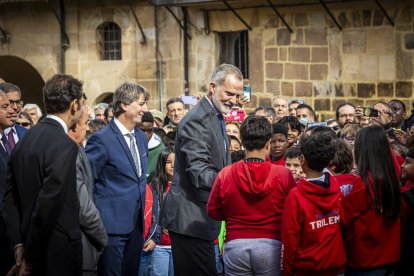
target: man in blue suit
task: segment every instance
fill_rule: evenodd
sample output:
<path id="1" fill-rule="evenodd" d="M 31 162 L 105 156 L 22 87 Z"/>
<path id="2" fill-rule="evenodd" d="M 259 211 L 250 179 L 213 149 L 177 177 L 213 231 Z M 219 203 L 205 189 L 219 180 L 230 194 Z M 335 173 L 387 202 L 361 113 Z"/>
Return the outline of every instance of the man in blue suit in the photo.
<path id="1" fill-rule="evenodd" d="M 8 99 L 13 110 L 12 119 L 14 125 L 4 130 L 5 137 L 7 137 L 7 145 L 5 145 L 9 155 L 11 154 L 11 150 L 13 150 L 16 143 L 24 136 L 27 131 L 27 129 L 15 123 L 18 117 L 23 105 L 23 101 L 21 99 L 21 90 L 17 85 L 10 83 L 5 82 L 5 83 L 0 84 L 0 90 L 5 92 Z"/>
<path id="2" fill-rule="evenodd" d="M 94 199 L 109 237 L 108 244 L 100 259 L 98 267 L 99 275 L 138 275 L 140 256 L 143 245 L 143 215 L 145 200 L 147 161 L 148 157 L 147 138 L 145 134 L 135 126 L 141 122 L 143 113 L 148 111 L 147 104 L 149 93 L 145 88 L 140 85 L 131 83 L 124 83 L 114 93 L 113 107 L 114 119 L 104 128 L 89 139 L 86 146 L 86 153 L 91 165 L 94 182 Z"/>

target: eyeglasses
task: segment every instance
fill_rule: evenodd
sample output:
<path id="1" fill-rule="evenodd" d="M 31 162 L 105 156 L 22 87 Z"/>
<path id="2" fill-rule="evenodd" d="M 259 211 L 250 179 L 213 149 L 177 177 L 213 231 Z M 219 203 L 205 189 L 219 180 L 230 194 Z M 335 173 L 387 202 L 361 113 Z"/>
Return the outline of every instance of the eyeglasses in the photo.
<path id="1" fill-rule="evenodd" d="M 14 100 L 9 100 L 11 106 L 16 105 L 17 107 L 21 106 L 19 107 L 23 106 L 23 102 L 22 100 L 12 101 Z"/>
<path id="2" fill-rule="evenodd" d="M 27 127 L 31 125 L 30 124 L 29 122 L 23 122 L 19 123 L 21 122 L 17 122 L 15 123 L 23 127 Z"/>

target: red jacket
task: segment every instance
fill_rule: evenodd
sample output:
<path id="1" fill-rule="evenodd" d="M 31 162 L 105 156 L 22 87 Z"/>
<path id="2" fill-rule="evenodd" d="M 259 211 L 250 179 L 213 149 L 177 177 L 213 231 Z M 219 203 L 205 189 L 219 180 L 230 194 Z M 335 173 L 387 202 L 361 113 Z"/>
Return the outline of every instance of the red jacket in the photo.
<path id="1" fill-rule="evenodd" d="M 270 155 L 268 155 L 267 154 L 266 159 L 265 161 L 269 161 L 273 164 L 278 165 L 285 166 L 285 162 L 286 162 L 284 157 L 280 158 L 280 159 L 275 161 L 273 160 L 272 159 Z"/>
<path id="2" fill-rule="evenodd" d="M 309 182 L 305 179 L 301 179 L 297 184 L 297 188 L 291 190 L 286 200 L 282 221 L 282 275 L 292 275 L 293 272 L 297 275 L 336 275 L 345 271 L 346 255 L 342 239 L 340 228 L 340 201 L 341 193 L 339 189 L 338 184 L 333 177 L 328 176 L 330 184 L 328 188 Z"/>
<path id="3" fill-rule="evenodd" d="M 361 182 L 362 184 L 362 179 L 358 176 L 354 174 L 337 174 L 339 175 L 335 175 L 334 177 L 338 183 L 340 189 L 343 195 L 343 196 L 347 196 L 352 190 L 353 186 L 358 182 Z"/>
<path id="4" fill-rule="evenodd" d="M 240 161 L 226 167 L 218 174 L 212 189 L 207 206 L 208 215 L 213 219 L 226 221 L 226 242 L 234 239 L 247 238 L 268 238 L 277 240 L 281 240 L 281 218 L 285 200 L 291 188 L 295 186 L 295 182 L 291 173 L 285 167 L 273 165 L 269 162 L 248 162 Z"/>
<path id="5" fill-rule="evenodd" d="M 342 218 L 342 222 L 346 228 L 346 232 L 345 243 L 347 247 L 348 260 L 348 264 L 351 268 L 358 269 L 367 269 L 394 263 L 398 262 L 400 258 L 400 219 L 386 217 L 376 212 L 372 197 L 367 191 L 362 181 L 356 181 L 350 193 L 342 199 L 342 205 L 343 209 Z"/>

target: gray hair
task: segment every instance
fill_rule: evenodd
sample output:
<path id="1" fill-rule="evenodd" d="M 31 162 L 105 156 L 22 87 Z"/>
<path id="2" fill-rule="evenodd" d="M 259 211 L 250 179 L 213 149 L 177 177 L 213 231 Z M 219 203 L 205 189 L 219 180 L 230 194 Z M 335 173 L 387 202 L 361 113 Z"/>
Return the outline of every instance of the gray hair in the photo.
<path id="1" fill-rule="evenodd" d="M 150 93 L 146 88 L 139 84 L 126 82 L 122 84 L 116 89 L 116 90 L 113 97 L 113 113 L 116 118 L 125 111 L 123 110 L 121 105 L 122 103 L 126 104 L 130 104 L 135 101 L 139 98 L 141 94 L 144 94 L 145 100 L 146 101 L 149 99 Z"/>
<path id="2" fill-rule="evenodd" d="M 105 110 L 108 106 L 108 104 L 106 103 L 101 102 L 103 103 L 97 103 L 99 104 L 95 105 L 94 109 L 94 113 L 97 109 L 99 109 Z"/>
<path id="3" fill-rule="evenodd" d="M 243 76 L 239 68 L 231 64 L 226 64 L 224 63 L 215 68 L 211 77 L 211 82 L 214 83 L 218 85 L 222 85 L 225 81 L 228 75 L 234 75 L 238 80 L 243 81 Z"/>
<path id="4" fill-rule="evenodd" d="M 285 100 L 288 105 L 288 101 L 286 97 L 281 96 L 277 96 L 272 102 L 272 107 L 276 106 L 275 105 L 276 100 L 281 99 Z"/>
<path id="5" fill-rule="evenodd" d="M 26 111 L 34 109 L 36 109 L 37 114 L 39 118 L 42 116 L 42 112 L 38 105 L 37 104 L 33 104 L 29 103 L 25 105 L 24 104 L 23 110 Z"/>

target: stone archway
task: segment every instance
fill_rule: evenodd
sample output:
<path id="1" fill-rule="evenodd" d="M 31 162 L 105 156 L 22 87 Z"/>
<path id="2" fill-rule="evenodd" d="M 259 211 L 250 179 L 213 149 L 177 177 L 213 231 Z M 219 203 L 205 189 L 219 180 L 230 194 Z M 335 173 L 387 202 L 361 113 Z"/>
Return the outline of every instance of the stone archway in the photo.
<path id="1" fill-rule="evenodd" d="M 101 102 L 108 103 L 112 103 L 113 99 L 113 94 L 115 93 L 111 92 L 105 92 L 98 96 L 94 102 L 94 104 L 103 103 Z"/>
<path id="2" fill-rule="evenodd" d="M 43 101 L 42 96 L 42 89 L 45 83 L 43 79 L 39 73 L 31 64 L 24 60 L 18 57 L 14 56 L 0 56 L 0 78 L 1 78 L 8 82 L 15 84 L 19 86 L 22 92 L 22 99 L 26 105 L 26 103 L 35 103 L 44 111 Z"/>

